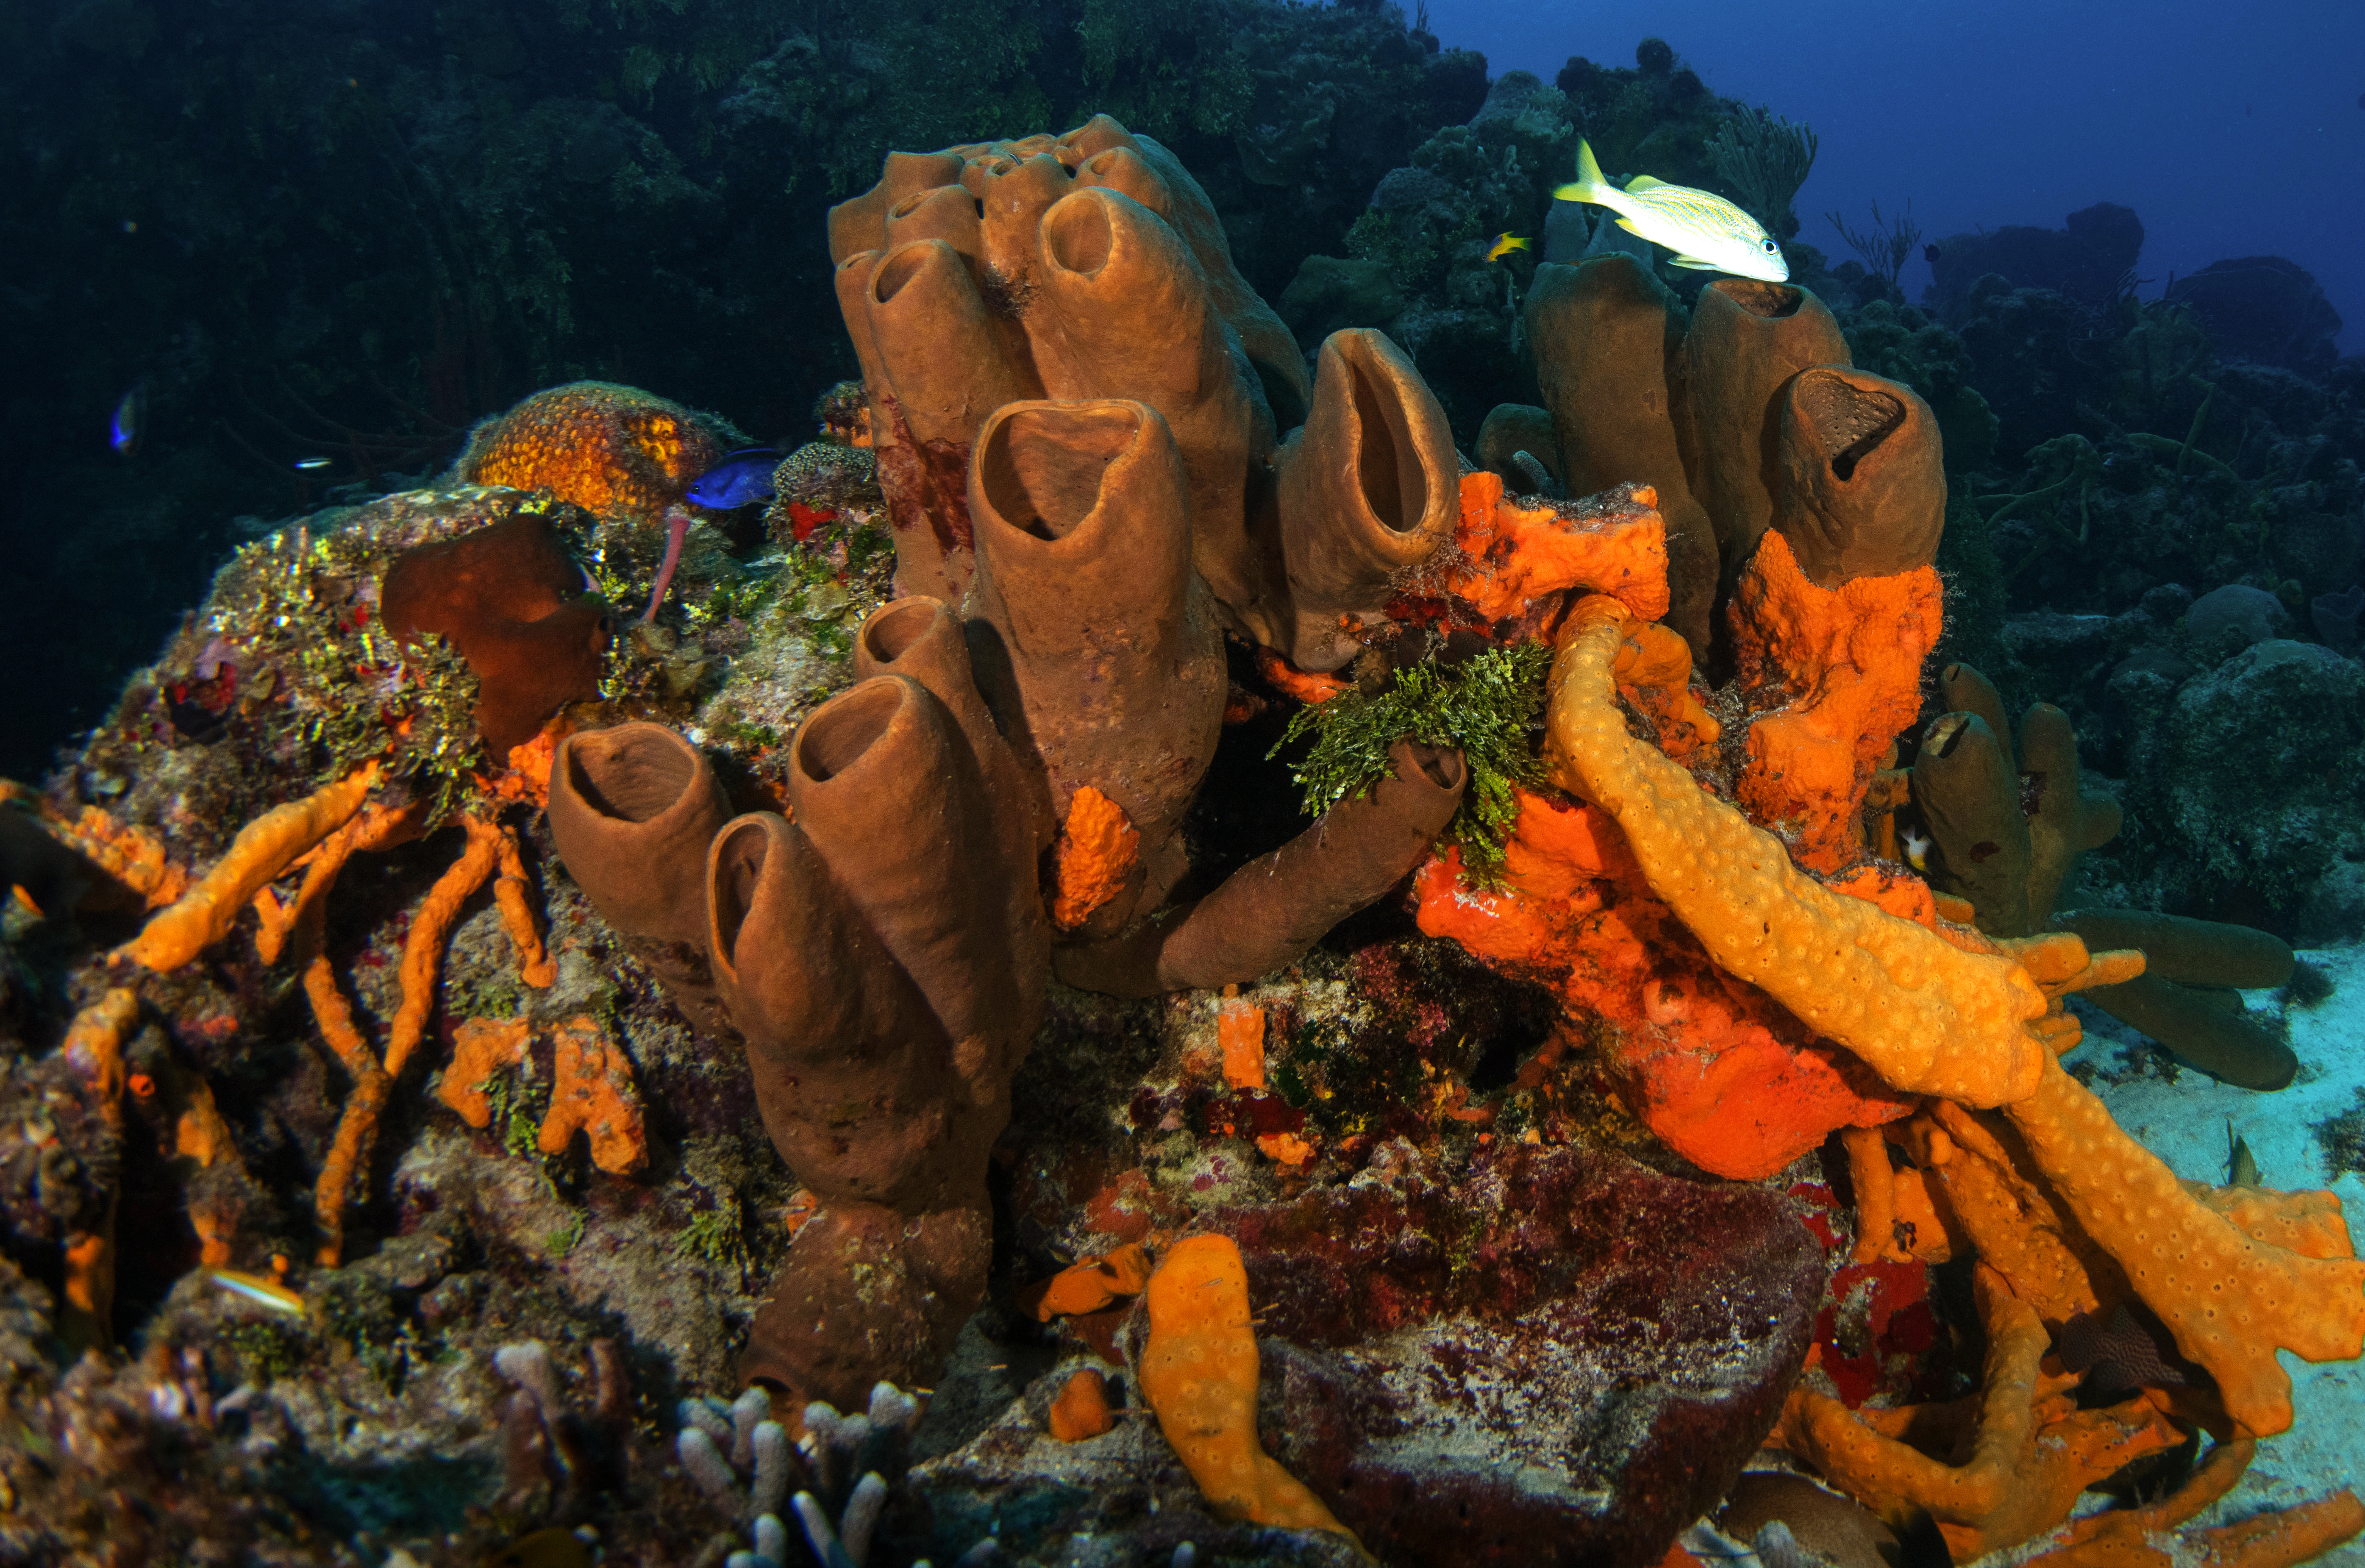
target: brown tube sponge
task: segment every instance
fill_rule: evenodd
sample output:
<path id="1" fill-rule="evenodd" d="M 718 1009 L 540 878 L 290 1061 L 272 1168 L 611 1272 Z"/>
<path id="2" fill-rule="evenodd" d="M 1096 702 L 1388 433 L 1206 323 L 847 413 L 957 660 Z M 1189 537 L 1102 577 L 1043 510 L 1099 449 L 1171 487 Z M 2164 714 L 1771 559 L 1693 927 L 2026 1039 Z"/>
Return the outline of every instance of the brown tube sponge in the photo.
<path id="1" fill-rule="evenodd" d="M 1005 1084 L 1039 1021 L 1044 986 L 1040 935 L 1012 924 L 1027 901 L 1014 895 L 1004 837 L 1012 825 L 998 822 L 954 715 L 918 681 L 898 675 L 866 680 L 820 707 L 800 727 L 790 745 L 788 792 L 799 827 L 922 994 L 950 1043 L 953 1063 L 981 1104 Z"/>
<path id="2" fill-rule="evenodd" d="M 2183 985 L 2146 974 L 2119 984 L 2096 988 L 2086 993 L 2088 1001 L 2153 1039 L 2182 1061 L 2237 1086 L 2268 1092 L 2283 1089 L 2295 1079 L 2297 1057 L 2276 1031 Z"/>
<path id="3" fill-rule="evenodd" d="M 800 1235 L 753 1328 L 742 1374 L 782 1383 L 802 1398 L 850 1398 L 877 1380 L 933 1383 L 959 1324 L 982 1298 L 992 1242 L 983 1181 L 992 1143 L 1009 1118 L 1009 1085 L 1040 1017 L 1045 980 L 1038 906 L 1032 936 L 1012 920 L 1030 901 L 1011 885 L 1007 848 L 958 720 L 917 678 L 890 674 L 867 679 L 814 711 L 791 743 L 789 786 L 796 823 L 765 812 L 738 819 L 716 837 L 706 864 L 716 980 L 746 1039 L 759 1110 L 777 1148 L 824 1206 Z"/>
<path id="4" fill-rule="evenodd" d="M 2019 778 L 2002 739 L 1977 714 L 1951 711 L 1934 719 L 1925 732 L 1911 770 L 1911 790 L 1941 857 L 1931 868 L 1932 883 L 1973 903 L 1979 929 L 1998 937 L 2026 936 L 2038 928 L 2028 898 L 2032 854 L 2028 825 L 2021 809 Z"/>
<path id="5" fill-rule="evenodd" d="M 828 215 L 828 244 L 833 263 L 841 263 L 858 252 L 885 248 L 885 222 L 887 212 L 910 196 L 959 181 L 962 168 L 962 158 L 948 152 L 917 153 L 891 151 L 886 157 L 880 181 L 869 191 L 832 208 Z"/>
<path id="6" fill-rule="evenodd" d="M 1748 558 L 1773 517 L 1774 502 L 1768 482 L 1780 425 L 1780 395 L 1793 375 L 1812 365 L 1851 364 L 1851 356 L 1835 319 L 1816 296 L 1794 286 L 1721 277 L 1700 290 L 1674 366 L 1676 434 L 1693 490 L 1712 521 L 1723 560 L 1734 568 Z"/>
<path id="7" fill-rule="evenodd" d="M 1515 454 L 1523 450 L 1543 466 L 1548 476 L 1557 482 L 1564 467 L 1550 411 L 1539 406 L 1509 403 L 1495 406 L 1484 421 L 1473 454 L 1478 467 L 1504 476 L 1508 494 L 1519 495 L 1535 493 L 1533 479 L 1513 461 Z"/>
<path id="8" fill-rule="evenodd" d="M 1157 902 L 1178 871 L 1175 832 L 1216 750 L 1227 687 L 1221 641 L 1205 588 L 1192 569 L 1184 469 L 1165 420 L 1143 403 L 1116 401 L 1023 402 L 999 409 L 981 433 L 970 487 L 980 558 L 966 609 L 975 680 L 1022 766 L 1038 772 L 1054 813 L 1064 821 L 1076 789 L 1089 783 L 1117 804 L 1140 835 L 1144 878 L 1094 918 L 1111 924 Z"/>
<path id="9" fill-rule="evenodd" d="M 1144 996 L 1167 991 L 1248 982 L 1299 958 L 1342 919 L 1375 902 L 1412 869 L 1453 817 L 1467 782 L 1466 767 L 1460 754 L 1405 741 L 1391 749 L 1391 773 L 1372 793 L 1343 802 L 1283 847 L 1242 868 L 1198 903 L 1145 923 L 1119 938 L 1092 946 L 1061 949 L 1055 957 L 1056 972 L 1068 984 L 1122 996 Z"/>
<path id="10" fill-rule="evenodd" d="M 1686 638 L 1697 663 L 1705 663 L 1721 566 L 1715 532 L 1686 475 L 1672 418 L 1668 374 L 1669 295 L 1631 255 L 1600 256 L 1575 266 L 1540 264 L 1527 297 L 1525 319 L 1545 405 L 1552 410 L 1567 495 L 1583 498 L 1627 481 L 1651 485 L 1665 527 L 1671 605 L 1664 622 Z"/>
<path id="11" fill-rule="evenodd" d="M 1294 614 L 1294 636 L 1282 651 L 1301 670 L 1328 673 L 1351 661 L 1363 645 L 1340 620 L 1382 623 L 1397 583 L 1452 537 L 1459 516 L 1459 460 L 1443 411 L 1407 356 L 1382 333 L 1365 328 L 1333 332 L 1320 349 L 1311 413 L 1280 451 L 1277 462 L 1280 531 Z"/>
<path id="12" fill-rule="evenodd" d="M 957 599 L 967 584 L 973 549 L 966 500 L 966 474 L 975 432 L 987 415 L 1005 403 L 1037 394 L 1036 383 L 980 295 L 967 260 L 950 242 L 925 238 L 881 252 L 853 299 L 864 320 L 854 331 L 858 345 L 867 338 L 866 386 L 873 412 L 874 456 L 898 548 L 898 582 L 905 591 Z"/>
<path id="13" fill-rule="evenodd" d="M 1824 365 L 1801 372 L 1791 379 L 1782 396 L 1771 524 L 1783 532 L 1807 577 L 1821 587 L 1835 588 L 1855 577 L 1896 575 L 1933 562 L 1944 523 L 1946 496 L 1941 441 L 1935 418 L 1922 398 L 1904 385 L 1842 365 Z"/>
<path id="14" fill-rule="evenodd" d="M 567 701 L 598 696 L 601 658 L 609 640 L 608 605 L 584 590 L 584 576 L 544 515 L 521 511 L 468 533 L 407 550 L 387 570 L 380 595 L 387 630 L 405 642 L 427 633 L 447 637 L 480 679 L 476 722 L 490 760 L 499 767 L 512 748 L 532 739 L 553 712 Z"/>
<path id="15" fill-rule="evenodd" d="M 1260 377 L 1280 430 L 1290 430 L 1306 419 L 1313 395 L 1303 356 L 1290 330 L 1237 271 L 1222 223 L 1203 188 L 1173 153 L 1153 139 L 1130 133 L 1112 117 L 1097 113 L 1087 124 L 1059 138 L 1061 157 L 1076 160 L 1076 183 L 1116 188 L 1156 213 L 1182 237 L 1199 264 L 1216 308 L 1233 330 Z"/>
<path id="16" fill-rule="evenodd" d="M 2057 917 L 2056 924 L 2079 935 L 2091 951 L 2135 948 L 2146 954 L 2146 974 L 2167 981 L 2245 990 L 2274 988 L 2288 983 L 2295 969 L 2295 954 L 2289 945 L 2270 933 L 2246 926 L 2136 910 L 2101 908 L 2067 913 Z"/>
<path id="17" fill-rule="evenodd" d="M 992 1251 L 991 1214 L 981 1206 L 909 1215 L 879 1204 L 824 1203 L 794 1236 L 785 1263 L 752 1319 L 738 1370 L 743 1382 L 769 1383 L 785 1392 L 796 1409 L 818 1398 L 846 1411 L 861 1408 L 878 1381 L 924 1388 L 933 1385 L 949 1361 L 959 1328 L 984 1299 Z"/>
<path id="18" fill-rule="evenodd" d="M 1046 397 L 1070 400 L 1128 398 L 1154 408 L 1167 422 L 1187 474 L 1193 561 L 1236 631 L 1267 645 L 1284 645 L 1290 627 L 1279 540 L 1250 527 L 1274 440 L 1272 415 L 1239 344 L 1214 307 L 1202 274 L 1182 238 L 1146 207 L 1115 190 L 1077 188 L 1046 211 L 1040 224 L 1041 264 L 1029 323 Z"/>
<path id="19" fill-rule="evenodd" d="M 1058 158 L 1044 153 L 1020 158 L 988 151 L 970 160 L 964 169 L 961 183 L 980 205 L 986 268 L 984 286 L 997 292 L 1007 312 L 1016 318 L 1037 280 L 1040 266 L 1040 222 L 1045 212 L 1075 187 L 1072 171 Z"/>
<path id="20" fill-rule="evenodd" d="M 716 992 L 710 960 L 703 868 L 710 843 L 731 813 L 704 755 L 676 731 L 649 722 L 633 722 L 569 735 L 558 745 L 551 772 L 547 818 L 561 861 L 630 952 L 655 973 L 687 1018 L 702 1032 L 729 1040 L 736 1035 Z"/>

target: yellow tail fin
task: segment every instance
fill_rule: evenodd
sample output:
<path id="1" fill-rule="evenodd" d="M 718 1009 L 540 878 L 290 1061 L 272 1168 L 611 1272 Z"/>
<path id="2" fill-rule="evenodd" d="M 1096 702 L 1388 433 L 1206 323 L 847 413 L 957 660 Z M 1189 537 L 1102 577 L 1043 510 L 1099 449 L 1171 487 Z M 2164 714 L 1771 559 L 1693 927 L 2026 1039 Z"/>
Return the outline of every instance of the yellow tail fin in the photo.
<path id="1" fill-rule="evenodd" d="M 1599 203 L 1603 192 L 1614 190 L 1605 179 L 1586 140 L 1580 138 L 1576 154 L 1576 181 L 1554 189 L 1554 199 Z"/>

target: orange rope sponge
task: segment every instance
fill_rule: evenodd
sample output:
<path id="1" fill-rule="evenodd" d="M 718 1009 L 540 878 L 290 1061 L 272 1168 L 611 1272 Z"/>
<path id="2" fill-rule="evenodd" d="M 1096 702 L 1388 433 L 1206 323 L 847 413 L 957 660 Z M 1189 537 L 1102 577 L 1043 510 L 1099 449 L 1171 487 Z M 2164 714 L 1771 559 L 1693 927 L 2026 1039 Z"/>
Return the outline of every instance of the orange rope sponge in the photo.
<path id="1" fill-rule="evenodd" d="M 1333 1531 L 1355 1539 L 1312 1492 L 1261 1450 L 1253 1416 L 1260 1371 L 1242 1261 L 1238 1246 L 1227 1237 L 1209 1235 L 1185 1238 L 1170 1251 L 1148 1283 L 1149 1339 L 1138 1363 L 1139 1384 L 1165 1435 L 1219 1517 L 1281 1528 Z"/>
<path id="2" fill-rule="evenodd" d="M 142 932 L 113 955 L 119 959 L 128 958 L 161 974 L 177 968 L 228 935 L 241 910 L 297 857 L 353 817 L 379 776 L 379 765 L 374 760 L 306 799 L 274 809 L 243 827 L 222 859 L 194 889 L 149 921 Z"/>
<path id="3" fill-rule="evenodd" d="M 1734 784 L 1737 801 L 1757 823 L 1797 835 L 1799 862 L 1820 871 L 1833 872 L 1863 853 L 1859 818 L 1873 776 L 1893 737 L 1913 722 L 1921 701 L 1920 668 L 1942 629 L 1942 588 L 1935 570 L 1928 566 L 1895 575 L 1855 578 L 1833 590 L 1807 579 L 1781 532 L 1768 530 L 1740 576 L 1731 610 L 1738 677 L 1745 692 L 1780 692 L 1780 705 L 1754 719 L 1747 734 L 1748 763 Z"/>
<path id="4" fill-rule="evenodd" d="M 1121 892 L 1138 860 L 1140 834 L 1129 822 L 1122 807 L 1089 783 L 1074 790 L 1067 818 L 1054 848 L 1055 890 L 1049 912 L 1053 924 L 1063 932 L 1081 926 L 1093 913 Z"/>
<path id="5" fill-rule="evenodd" d="M 646 1167 L 648 1155 L 640 1106 L 633 1082 L 629 1059 L 589 1015 L 578 1015 L 559 1025 L 555 1033 L 555 1081 L 551 1104 L 538 1133 L 537 1148 L 547 1157 L 564 1153 L 577 1129 L 588 1133 L 594 1166 L 610 1175 L 629 1176 Z"/>
<path id="6" fill-rule="evenodd" d="M 585 380 L 538 392 L 512 408 L 464 461 L 468 482 L 531 490 L 546 487 L 564 499 L 600 516 L 652 521 L 721 454 L 716 441 L 686 409 L 635 387 Z"/>
<path id="7" fill-rule="evenodd" d="M 499 863 L 503 836 L 499 829 L 476 817 L 461 819 L 467 841 L 461 856 L 435 882 L 412 917 L 399 966 L 401 1001 L 390 1027 L 383 1068 L 390 1079 L 399 1076 L 421 1036 L 433 1003 L 442 959 L 451 932 L 465 902 L 490 879 Z"/>
<path id="8" fill-rule="evenodd" d="M 2245 1438 L 2217 1444 L 2182 1486 L 2162 1501 L 2142 1507 L 2095 1514 L 2069 1522 L 2053 1548 L 2027 1561 L 2033 1568 L 2291 1568 L 2365 1530 L 2365 1506 L 2347 1488 L 2286 1511 L 2266 1513 L 2224 1527 L 2174 1538 L 2168 1533 L 2227 1495 L 2247 1469 L 2255 1452 L 2256 1440 Z"/>
<path id="9" fill-rule="evenodd" d="M 472 1016 L 455 1026 L 454 1060 L 442 1075 L 437 1096 L 470 1126 L 481 1129 L 489 1126 L 492 1108 L 482 1086 L 498 1072 L 524 1060 L 532 1027 L 525 1018 L 504 1021 Z"/>
<path id="10" fill-rule="evenodd" d="M 499 874 L 494 885 L 496 902 L 515 952 L 521 981 L 531 988 L 546 989 L 555 982 L 558 969 L 545 948 L 529 898 L 530 887 L 516 838 L 512 830 L 501 827 L 497 846 Z"/>
<path id="11" fill-rule="evenodd" d="M 2033 1094 L 2051 1053 L 2026 1025 L 2046 1012 L 2047 1001 L 2020 966 L 2001 956 L 1962 951 L 1925 927 L 1822 886 L 1794 867 L 1781 842 L 1706 791 L 1681 767 L 1629 734 L 1615 695 L 1614 666 L 1631 612 L 1616 599 L 1596 595 L 1575 605 L 1560 639 L 1552 673 L 1547 754 L 1555 781 L 1614 817 L 1654 894 L 1665 902 L 1721 969 L 1765 990 L 1788 1012 L 1861 1058 L 1891 1088 L 1988 1107 Z"/>
<path id="12" fill-rule="evenodd" d="M 2028 1541 L 2064 1517 L 2086 1487 L 2146 1454 L 2175 1447 L 2183 1436 L 2141 1396 L 2107 1409 L 2078 1410 L 2070 1394 L 2075 1379 L 2046 1379 L 2039 1369 L 2050 1338 L 2035 1311 L 2015 1298 L 1993 1270 L 1979 1268 L 1975 1288 L 1989 1338 L 1981 1393 L 1976 1402 L 1852 1413 L 1838 1401 L 1804 1388 L 1793 1389 L 1770 1440 L 1807 1462 L 1894 1526 L 1906 1523 L 1916 1509 L 1926 1509 L 1939 1523 L 1956 1562 Z M 1976 1431 L 1966 1462 L 1952 1464 L 1923 1450 L 1960 1447 L 1962 1417 L 1976 1415 Z"/>

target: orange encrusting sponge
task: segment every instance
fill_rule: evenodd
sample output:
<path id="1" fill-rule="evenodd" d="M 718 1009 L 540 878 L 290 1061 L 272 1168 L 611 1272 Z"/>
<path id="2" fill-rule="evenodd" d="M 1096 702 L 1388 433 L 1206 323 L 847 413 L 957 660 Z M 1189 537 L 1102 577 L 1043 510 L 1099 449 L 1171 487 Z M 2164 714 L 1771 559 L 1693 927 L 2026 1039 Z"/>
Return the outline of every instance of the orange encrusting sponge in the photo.
<path id="1" fill-rule="evenodd" d="M 1139 1385 L 1168 1439 L 1218 1516 L 1286 1529 L 1328 1530 L 1355 1539 L 1314 1494 L 1261 1450 L 1254 1425 L 1259 1361 L 1249 1305 L 1245 1270 L 1238 1246 L 1226 1236 L 1205 1235 L 1184 1239 L 1170 1251 L 1149 1282 L 1149 1340 L 1138 1365 Z"/>

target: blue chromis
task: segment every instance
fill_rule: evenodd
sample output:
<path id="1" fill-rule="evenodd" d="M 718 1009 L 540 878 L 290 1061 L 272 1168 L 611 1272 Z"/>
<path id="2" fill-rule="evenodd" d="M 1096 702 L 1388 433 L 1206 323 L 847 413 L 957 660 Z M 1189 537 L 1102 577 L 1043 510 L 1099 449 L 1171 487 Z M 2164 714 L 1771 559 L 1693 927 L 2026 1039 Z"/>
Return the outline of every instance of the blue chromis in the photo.
<path id="1" fill-rule="evenodd" d="M 130 456 L 135 453 L 145 431 L 147 398 L 144 379 L 133 384 L 123 395 L 111 416 L 109 432 L 110 446 L 118 455 Z"/>
<path id="2" fill-rule="evenodd" d="M 1768 282 L 1786 282 L 1788 269 L 1779 246 L 1755 219 L 1725 199 L 1698 189 L 1667 184 L 1646 175 L 1633 177 L 1622 191 L 1604 178 L 1588 143 L 1581 139 L 1577 151 L 1578 179 L 1555 190 L 1555 198 L 1603 206 L 1613 213 L 1620 229 L 1676 252 L 1670 264 L 1687 269 L 1721 272 Z"/>
<path id="3" fill-rule="evenodd" d="M 725 455 L 690 485 L 684 493 L 687 500 L 707 510 L 728 510 L 772 497 L 775 490 L 772 476 L 781 459 L 781 453 L 769 447 L 737 451 Z"/>
<path id="4" fill-rule="evenodd" d="M 1490 263 L 1504 258 L 1515 251 L 1529 250 L 1532 241 L 1527 238 L 1515 236 L 1508 230 L 1498 235 L 1484 258 Z"/>

